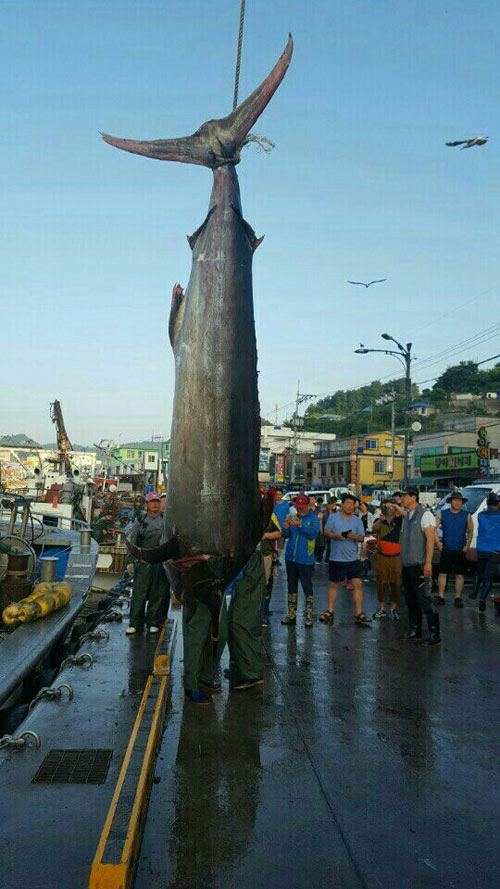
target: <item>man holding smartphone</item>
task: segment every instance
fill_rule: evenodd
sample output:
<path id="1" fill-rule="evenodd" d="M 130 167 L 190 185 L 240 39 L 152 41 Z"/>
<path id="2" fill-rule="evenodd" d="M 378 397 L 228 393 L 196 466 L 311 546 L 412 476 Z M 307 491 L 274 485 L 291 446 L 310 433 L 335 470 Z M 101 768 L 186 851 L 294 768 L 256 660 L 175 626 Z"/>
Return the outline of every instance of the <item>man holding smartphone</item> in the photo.
<path id="1" fill-rule="evenodd" d="M 362 611 L 363 599 L 362 566 L 359 556 L 359 545 L 364 539 L 364 528 L 361 518 L 355 515 L 355 496 L 346 493 L 341 496 L 341 509 L 331 514 L 328 518 L 324 527 L 324 535 L 331 540 L 330 548 L 328 609 L 319 616 L 319 620 L 324 623 L 334 623 L 334 607 L 337 595 L 337 588 L 339 583 L 346 579 L 352 582 L 355 607 L 355 624 L 366 627 L 371 623 L 371 619 Z"/>

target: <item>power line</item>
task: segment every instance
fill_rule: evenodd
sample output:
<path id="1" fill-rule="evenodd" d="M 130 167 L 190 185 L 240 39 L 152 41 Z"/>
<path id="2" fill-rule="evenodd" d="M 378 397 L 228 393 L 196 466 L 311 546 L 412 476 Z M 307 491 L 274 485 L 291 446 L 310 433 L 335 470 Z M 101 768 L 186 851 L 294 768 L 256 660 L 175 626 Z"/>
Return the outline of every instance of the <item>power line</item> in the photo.
<path id="1" fill-rule="evenodd" d="M 452 352 L 460 349 L 467 344 L 488 334 L 493 331 L 496 333 L 500 327 L 500 323 L 496 323 L 481 331 L 440 351 L 422 359 L 415 359 L 415 361 L 420 361 L 424 362 L 419 369 L 421 369 L 429 363 L 438 363 L 438 360 Z M 436 358 L 436 362 L 432 360 Z"/>
<path id="2" fill-rule="evenodd" d="M 452 305 L 450 310 L 434 318 L 426 324 L 416 330 L 417 333 L 427 328 L 432 325 L 434 325 L 443 318 L 447 317 L 452 314 L 454 314 L 461 309 L 475 301 L 481 297 L 487 295 L 497 288 L 499 284 L 496 284 L 488 289 L 467 300 L 459 305 Z"/>
<path id="3" fill-rule="evenodd" d="M 420 361 L 425 362 L 417 369 L 420 371 L 435 364 L 447 361 L 453 355 L 450 355 L 446 358 L 438 356 L 443 356 L 447 353 L 455 351 L 468 351 L 467 343 L 470 343 L 470 348 L 484 344 L 497 336 L 496 330 L 500 327 L 500 323 L 488 327 L 484 330 L 465 340 L 457 342 L 443 351 L 431 355 L 424 359 L 414 359 L 415 362 Z M 376 381 L 370 380 L 365 383 L 345 389 L 328 390 L 314 396 L 318 399 L 334 395 L 338 392 L 348 392 L 355 391 Z M 396 382 L 404 377 L 395 377 L 391 372 L 385 376 L 378 379 L 379 383 L 389 380 Z M 495 333 L 481 341 L 475 342 L 470 342 L 482 336 L 486 333 L 495 329 Z M 295 404 L 295 400 L 279 406 L 279 413 Z M 435 377 L 424 380 L 416 381 L 411 381 L 417 385 L 435 381 L 439 377 Z M 473 362 L 478 366 L 500 356 L 496 355 L 479 362 Z M 263 419 L 271 420 L 267 413 L 261 415 Z M 436 361 L 431 361 L 434 357 Z"/>
<path id="4" fill-rule="evenodd" d="M 478 362 L 473 363 L 478 367 L 483 364 L 496 359 L 496 358 L 500 358 L 500 352 L 499 354 L 492 356 L 488 358 Z M 425 380 L 415 381 L 415 385 L 420 385 L 427 382 L 431 382 L 436 380 L 440 377 L 430 378 Z"/>

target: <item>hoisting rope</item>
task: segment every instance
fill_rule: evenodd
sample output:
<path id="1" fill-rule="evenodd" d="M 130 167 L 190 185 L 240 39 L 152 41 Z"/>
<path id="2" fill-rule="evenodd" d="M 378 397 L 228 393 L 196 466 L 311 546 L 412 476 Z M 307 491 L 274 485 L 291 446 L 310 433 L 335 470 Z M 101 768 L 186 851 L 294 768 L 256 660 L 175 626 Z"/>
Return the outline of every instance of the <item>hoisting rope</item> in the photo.
<path id="1" fill-rule="evenodd" d="M 237 52 L 234 89 L 233 102 L 233 110 L 237 108 L 238 100 L 239 83 L 241 60 L 244 26 L 245 8 L 245 0 L 241 0 L 240 13 L 240 18 L 238 39 Z"/>

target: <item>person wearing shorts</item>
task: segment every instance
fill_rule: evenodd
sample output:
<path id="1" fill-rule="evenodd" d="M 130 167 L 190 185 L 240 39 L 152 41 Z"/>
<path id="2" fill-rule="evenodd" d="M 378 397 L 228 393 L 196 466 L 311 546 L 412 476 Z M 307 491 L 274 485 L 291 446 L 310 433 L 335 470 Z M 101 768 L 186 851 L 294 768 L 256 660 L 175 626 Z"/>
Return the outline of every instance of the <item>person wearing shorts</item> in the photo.
<path id="1" fill-rule="evenodd" d="M 442 511 L 436 515 L 436 545 L 441 553 L 439 567 L 438 588 L 439 592 L 434 601 L 434 605 L 444 605 L 447 580 L 449 575 L 455 575 L 455 607 L 463 608 L 462 596 L 466 566 L 466 554 L 471 544 L 473 533 L 472 517 L 463 507 L 467 500 L 459 490 L 454 490 L 448 499 L 451 508 Z M 438 526 L 442 531 L 442 541 L 437 535 Z"/>
<path id="2" fill-rule="evenodd" d="M 355 506 L 355 498 L 350 494 L 344 494 L 342 498 L 341 509 L 331 514 L 326 522 L 324 529 L 325 536 L 331 540 L 330 549 L 328 607 L 318 618 L 322 623 L 333 623 L 334 617 L 334 608 L 337 595 L 338 584 L 345 580 L 352 582 L 355 607 L 355 623 L 361 626 L 369 626 L 371 619 L 362 611 L 363 599 L 362 564 L 359 558 L 359 545 L 364 539 L 364 527 L 360 518 L 354 514 Z"/>

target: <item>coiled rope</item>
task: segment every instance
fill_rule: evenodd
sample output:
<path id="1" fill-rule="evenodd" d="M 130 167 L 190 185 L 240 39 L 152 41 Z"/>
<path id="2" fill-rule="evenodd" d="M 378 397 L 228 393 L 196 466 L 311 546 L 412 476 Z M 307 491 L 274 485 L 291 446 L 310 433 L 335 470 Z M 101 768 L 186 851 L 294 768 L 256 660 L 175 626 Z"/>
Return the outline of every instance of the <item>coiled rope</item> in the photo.
<path id="1" fill-rule="evenodd" d="M 237 54 L 234 89 L 233 102 L 233 110 L 236 109 L 238 102 L 239 80 L 240 76 L 241 59 L 244 28 L 245 6 L 245 0 L 241 0 L 239 29 L 237 50 Z"/>

